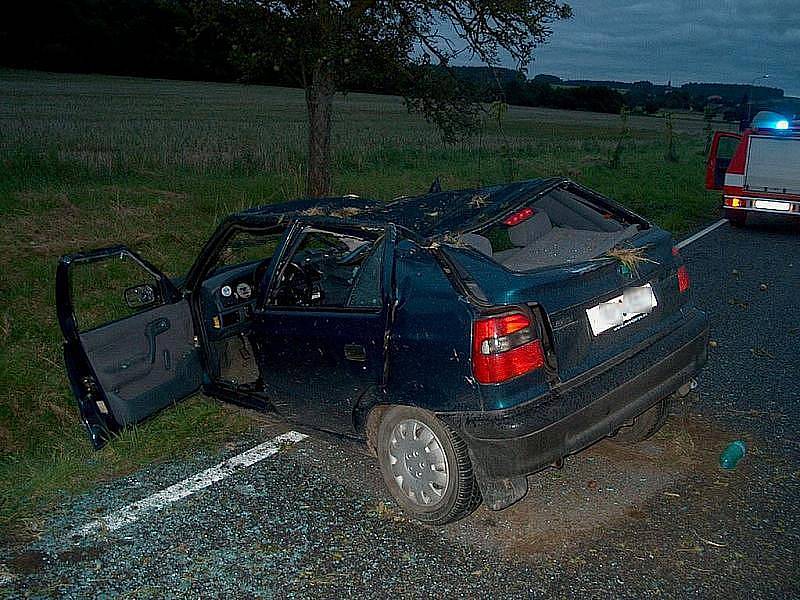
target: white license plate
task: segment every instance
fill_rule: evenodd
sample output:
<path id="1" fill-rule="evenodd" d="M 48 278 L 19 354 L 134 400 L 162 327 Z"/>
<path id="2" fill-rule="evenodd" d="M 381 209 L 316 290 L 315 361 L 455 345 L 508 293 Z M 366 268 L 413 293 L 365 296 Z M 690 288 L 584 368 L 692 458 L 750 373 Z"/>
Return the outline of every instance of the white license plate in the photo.
<path id="1" fill-rule="evenodd" d="M 648 283 L 643 286 L 624 289 L 623 294 L 608 301 L 586 310 L 592 331 L 595 336 L 609 330 L 615 330 L 642 318 L 651 312 L 657 305 L 657 301 L 651 285 Z"/>
<path id="2" fill-rule="evenodd" d="M 787 202 L 774 201 L 764 200 L 755 200 L 753 203 L 754 208 L 759 209 L 769 210 L 784 211 L 789 211 L 791 208 L 791 204 Z"/>

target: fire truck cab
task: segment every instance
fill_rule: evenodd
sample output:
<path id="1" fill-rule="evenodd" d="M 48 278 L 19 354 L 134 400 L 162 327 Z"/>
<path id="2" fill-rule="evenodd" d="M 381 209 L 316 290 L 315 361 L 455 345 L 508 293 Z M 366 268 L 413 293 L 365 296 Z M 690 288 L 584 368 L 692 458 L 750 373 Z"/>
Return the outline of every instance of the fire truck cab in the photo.
<path id="1" fill-rule="evenodd" d="M 770 213 L 800 218 L 800 122 L 769 111 L 762 111 L 755 116 L 750 127 L 740 134 L 719 131 L 713 136 L 706 167 L 706 189 L 723 191 L 723 211 L 733 226 L 745 226 L 748 215 L 753 212 Z"/>

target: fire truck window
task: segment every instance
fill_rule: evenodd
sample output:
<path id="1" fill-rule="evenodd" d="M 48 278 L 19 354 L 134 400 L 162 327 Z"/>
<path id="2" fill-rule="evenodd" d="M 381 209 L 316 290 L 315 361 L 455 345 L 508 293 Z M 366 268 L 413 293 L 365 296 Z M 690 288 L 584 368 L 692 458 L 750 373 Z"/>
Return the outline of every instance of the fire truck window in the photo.
<path id="1" fill-rule="evenodd" d="M 739 144 L 739 138 L 721 137 L 719 141 L 717 152 L 717 158 L 731 159 L 735 151 Z"/>

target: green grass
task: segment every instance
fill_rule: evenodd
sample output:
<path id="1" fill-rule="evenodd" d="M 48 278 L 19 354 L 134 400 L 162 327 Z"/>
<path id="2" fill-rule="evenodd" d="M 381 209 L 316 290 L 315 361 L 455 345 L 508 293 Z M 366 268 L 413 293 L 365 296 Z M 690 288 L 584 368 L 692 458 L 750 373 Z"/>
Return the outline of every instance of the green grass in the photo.
<path id="1" fill-rule="evenodd" d="M 220 219 L 239 208 L 294 198 L 302 194 L 306 132 L 302 91 L 265 87 L 0 71 L 0 305 L 0 449 L 0 528 L 21 531 L 31 527 L 33 517 L 63 494 L 163 457 L 172 457 L 203 445 L 215 446 L 249 426 L 244 415 L 201 397 L 158 416 L 97 453 L 89 450 L 63 372 L 54 306 L 54 267 L 60 253 L 124 242 L 172 275 L 183 273 Z M 424 191 L 437 175 L 447 189 L 551 175 L 565 175 L 608 194 L 666 227 L 682 232 L 715 215 L 718 198 L 703 191 L 703 122 L 695 119 L 676 119 L 678 163 L 665 162 L 666 145 L 663 119 L 630 116 L 631 139 L 626 142 L 618 169 L 608 167 L 622 123 L 617 116 L 539 109 L 511 108 L 501 126 L 489 121 L 480 136 L 446 146 L 424 120 L 408 114 L 398 98 L 352 94 L 337 100 L 334 134 L 334 191 L 386 198 Z"/>

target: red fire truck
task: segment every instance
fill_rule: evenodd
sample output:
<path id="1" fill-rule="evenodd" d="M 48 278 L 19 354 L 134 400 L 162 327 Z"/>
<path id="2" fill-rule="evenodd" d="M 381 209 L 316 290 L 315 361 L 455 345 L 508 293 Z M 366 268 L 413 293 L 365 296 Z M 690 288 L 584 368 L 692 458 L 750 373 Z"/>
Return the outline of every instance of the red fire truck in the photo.
<path id="1" fill-rule="evenodd" d="M 762 111 L 757 114 L 750 127 L 740 134 L 717 132 L 713 138 L 706 166 L 706 189 L 723 191 L 723 211 L 733 226 L 744 226 L 749 213 L 758 212 L 800 217 L 800 122 L 772 112 Z"/>

